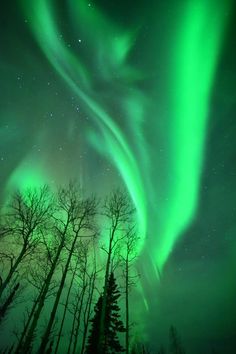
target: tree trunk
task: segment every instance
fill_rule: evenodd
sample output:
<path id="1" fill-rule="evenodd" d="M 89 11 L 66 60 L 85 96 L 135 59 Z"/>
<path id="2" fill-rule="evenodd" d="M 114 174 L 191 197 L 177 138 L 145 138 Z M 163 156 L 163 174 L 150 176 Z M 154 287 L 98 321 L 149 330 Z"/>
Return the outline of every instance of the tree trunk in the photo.
<path id="1" fill-rule="evenodd" d="M 72 354 L 75 354 L 76 349 L 78 340 L 78 337 L 80 325 L 80 320 L 82 309 L 84 296 L 86 288 L 86 285 L 82 290 L 82 294 L 80 304 L 79 311 L 77 319 L 77 325 L 75 334 L 75 338 Z"/>
<path id="2" fill-rule="evenodd" d="M 113 226 L 110 237 L 109 242 L 109 247 L 107 260 L 106 264 L 106 268 L 104 286 L 104 292 L 103 296 L 102 307 L 100 325 L 100 332 L 98 342 L 98 352 L 99 354 L 103 354 L 103 346 L 104 348 L 103 341 L 107 339 L 104 336 L 104 327 L 105 315 L 107 298 L 106 294 L 107 290 L 110 268 L 111 261 L 112 249 L 113 240 L 115 235 L 116 229 L 118 225 L 118 221 L 116 220 L 114 225 Z"/>
<path id="3" fill-rule="evenodd" d="M 43 309 L 45 300 L 48 292 L 51 281 L 57 265 L 62 250 L 64 246 L 65 240 L 65 233 L 62 238 L 61 242 L 59 246 L 55 257 L 51 268 L 47 277 L 45 281 L 45 284 L 44 289 L 37 305 L 37 309 L 35 313 L 34 314 L 33 320 L 23 345 L 21 353 L 25 354 L 29 352 L 33 339 L 35 330 L 37 326 L 41 313 Z"/>
<path id="4" fill-rule="evenodd" d="M 34 313 L 38 303 L 41 295 L 42 295 L 43 287 L 42 288 L 33 305 L 31 311 L 29 315 L 26 323 L 23 330 L 19 341 L 17 347 L 15 351 L 15 354 L 21 353 L 20 352 L 20 350 L 25 337 Z"/>
<path id="5" fill-rule="evenodd" d="M 94 271 L 94 273 L 92 276 L 92 282 L 90 292 L 86 305 L 84 323 L 84 328 L 82 342 L 81 350 L 80 354 L 83 354 L 84 352 L 86 341 L 89 322 L 91 312 L 92 302 L 94 290 L 95 284 L 96 274 Z"/>
<path id="6" fill-rule="evenodd" d="M 0 299 L 3 293 L 10 281 L 13 275 L 17 269 L 19 265 L 23 259 L 25 255 L 27 248 L 26 244 L 25 246 L 24 244 L 23 246 L 20 253 L 17 258 L 15 262 L 11 267 L 5 280 L 3 281 L 2 282 L 0 288 Z"/>
<path id="7" fill-rule="evenodd" d="M 55 318 L 60 299 L 64 286 L 68 271 L 71 260 L 74 250 L 76 242 L 79 236 L 79 232 L 77 232 L 74 238 L 67 260 L 62 276 L 60 284 L 54 303 L 53 307 L 47 327 L 42 338 L 42 340 L 37 354 L 41 354 L 45 353 L 49 338 Z"/>
<path id="8" fill-rule="evenodd" d="M 77 260 L 74 271 L 73 272 L 69 288 L 67 294 L 64 310 L 61 323 L 60 329 L 58 335 L 58 337 L 55 350 L 54 353 L 55 354 L 57 353 L 59 347 L 61 336 L 61 335 L 63 328 L 65 319 L 68 306 L 69 300 L 70 295 L 71 291 L 75 276 L 77 268 L 78 262 L 78 260 Z"/>
<path id="9" fill-rule="evenodd" d="M 80 301 L 82 294 L 83 293 L 81 293 L 77 300 L 74 313 L 72 326 L 70 338 L 68 347 L 67 352 L 67 354 L 70 354 L 70 352 L 72 344 L 74 333 L 76 320 L 76 316 L 79 306 Z"/>
<path id="10" fill-rule="evenodd" d="M 19 287 L 19 283 L 17 283 L 14 287 L 12 291 L 8 297 L 5 302 L 0 309 L 0 324 L 2 320 L 6 314 L 6 313 L 14 299 L 15 294 L 17 291 Z"/>
<path id="11" fill-rule="evenodd" d="M 126 354 L 129 354 L 129 296 L 128 292 L 129 280 L 129 269 L 128 256 L 126 259 L 126 271 L 125 288 L 125 301 L 126 319 L 126 341 L 125 339 L 126 345 Z"/>

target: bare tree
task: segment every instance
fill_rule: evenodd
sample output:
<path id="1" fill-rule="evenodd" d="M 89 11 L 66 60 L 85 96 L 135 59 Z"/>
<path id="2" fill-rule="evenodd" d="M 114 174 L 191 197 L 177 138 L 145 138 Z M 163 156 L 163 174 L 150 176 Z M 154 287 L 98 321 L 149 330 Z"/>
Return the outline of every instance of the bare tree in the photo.
<path id="1" fill-rule="evenodd" d="M 42 293 L 38 300 L 36 309 L 34 313 L 33 318 L 28 331 L 25 337 L 21 352 L 24 353 L 28 353 L 31 349 L 31 347 L 35 332 L 48 294 L 53 277 L 57 269 L 60 259 L 62 252 L 66 246 L 66 243 L 69 239 L 69 233 L 71 226 L 72 220 L 74 219 L 75 205 L 75 201 L 70 194 L 72 187 L 71 185 L 66 189 L 62 188 L 58 191 L 56 203 L 56 208 L 55 212 L 52 217 L 53 221 L 53 225 L 49 231 L 47 237 L 44 237 L 44 243 L 46 251 L 47 256 L 51 263 L 50 268 L 46 276 Z"/>
<path id="2" fill-rule="evenodd" d="M 85 199 L 81 198 L 81 194 L 79 190 L 76 186 L 71 184 L 68 189 L 61 189 L 59 195 L 59 205 L 61 209 L 66 213 L 66 217 L 69 222 L 68 227 L 66 231 L 72 236 L 72 241 L 69 247 L 67 259 L 65 264 L 60 283 L 55 299 L 48 323 L 45 331 L 43 335 L 42 340 L 38 352 L 39 354 L 43 354 L 45 351 L 47 346 L 54 321 L 65 282 L 70 264 L 75 248 L 77 242 L 80 237 L 94 237 L 96 233 L 95 220 L 94 220 L 96 213 L 97 203 L 94 197 Z"/>
<path id="3" fill-rule="evenodd" d="M 2 245 L 3 250 L 0 254 L 1 261 L 4 267 L 9 266 L 4 280 L 0 276 L 0 298 L 9 286 L 13 279 L 18 273 L 18 268 L 26 258 L 33 254 L 40 242 L 42 229 L 45 228 L 52 211 L 52 198 L 47 186 L 46 186 L 37 191 L 36 190 L 32 191 L 28 190 L 25 194 L 18 192 L 14 194 L 4 216 L 4 222 L 3 231 L 6 238 L 7 245 Z M 10 305 L 16 293 L 17 287 L 10 296 L 3 306 Z"/>
<path id="4" fill-rule="evenodd" d="M 83 304 L 84 296 L 87 285 L 87 284 L 84 279 L 86 278 L 82 277 L 83 280 L 81 285 L 80 286 L 79 290 L 77 290 L 76 295 L 76 301 L 74 304 L 72 314 L 73 312 L 73 318 L 72 325 L 70 333 L 70 337 L 68 342 L 68 346 L 67 353 L 70 354 L 71 350 L 75 350 L 77 346 L 79 328 L 80 326 L 80 318 Z"/>
<path id="5" fill-rule="evenodd" d="M 132 227 L 134 209 L 126 193 L 120 190 L 113 191 L 105 200 L 99 220 L 103 230 L 103 236 L 106 241 L 101 248 L 105 254 L 105 262 L 97 265 L 96 257 L 99 249 L 100 242 L 95 237 L 98 233 L 97 221 L 97 200 L 93 197 L 88 198 L 83 196 L 79 188 L 74 183 L 65 188 L 60 188 L 54 196 L 49 193 L 48 188 L 44 187 L 38 191 L 29 191 L 25 194 L 16 193 L 10 205 L 1 220 L 0 232 L 2 236 L 1 243 L 7 245 L 11 237 L 14 242 L 13 247 L 3 247 L 0 256 L 4 276 L 0 280 L 0 286 L 4 298 L 0 307 L 0 318 L 1 312 L 5 314 L 24 283 L 31 285 L 23 293 L 28 302 L 21 331 L 17 333 L 17 346 L 10 349 L 16 354 L 28 354 L 35 350 L 39 339 L 38 334 L 44 319 L 44 328 L 41 340 L 36 352 L 42 354 L 59 352 L 61 338 L 65 333 L 65 325 L 68 312 L 72 313 L 72 328 L 68 340 L 68 353 L 74 354 L 78 353 L 83 354 L 85 350 L 87 335 L 91 318 L 96 290 L 101 295 L 103 316 L 106 308 L 108 282 L 111 272 L 122 265 L 124 270 L 126 301 L 126 327 L 129 328 L 129 291 L 134 283 L 134 272 L 129 270 L 133 267 L 136 255 L 135 250 L 136 236 Z M 98 340 L 103 342 L 104 326 L 104 319 L 101 315 Z M 51 308 L 49 316 L 44 318 L 46 301 Z M 100 281 L 103 285 L 102 290 L 97 286 L 100 272 L 104 275 Z M 57 320 L 58 310 L 63 304 L 64 307 Z M 126 341 L 126 347 L 129 348 L 129 330 Z M 53 301 L 48 301 L 53 294 Z M 71 305 L 74 296 L 73 310 Z M 68 288 L 64 285 L 68 282 Z"/>
<path id="6" fill-rule="evenodd" d="M 62 332 L 64 325 L 65 320 L 68 309 L 69 301 L 73 284 L 74 284 L 74 281 L 78 267 L 79 259 L 77 259 L 75 263 L 74 269 L 73 269 L 71 278 L 67 293 L 66 297 L 66 301 L 65 301 L 63 314 L 62 316 L 60 328 L 57 337 L 58 337 L 57 339 L 56 346 L 54 352 L 54 354 L 56 354 L 58 351 L 61 338 Z"/>
<path id="7" fill-rule="evenodd" d="M 78 256 L 80 260 L 80 264 L 79 265 L 80 271 L 78 275 L 78 287 L 75 298 L 76 298 L 73 311 L 73 320 L 68 349 L 69 354 L 72 348 L 72 353 L 75 353 L 77 348 L 78 339 L 81 322 L 81 317 L 87 286 L 88 288 L 88 273 L 90 244 L 90 240 L 88 241 L 80 240 L 78 247 Z"/>
<path id="8" fill-rule="evenodd" d="M 20 285 L 18 282 L 13 288 L 9 295 L 3 304 L 0 308 L 0 324 L 1 322 L 5 316 L 9 308 L 13 301 L 17 291 Z"/>
<path id="9" fill-rule="evenodd" d="M 17 354 L 21 352 L 23 342 L 25 338 L 29 327 L 33 317 L 35 311 L 41 295 L 43 290 L 43 287 L 41 291 L 37 296 L 36 296 L 33 302 L 33 304 L 30 311 L 27 309 L 27 314 L 25 320 L 24 319 L 23 329 L 20 336 L 15 350 L 14 353 Z"/>
<path id="10" fill-rule="evenodd" d="M 95 284 L 98 272 L 97 273 L 96 268 L 91 275 L 89 277 L 89 281 L 87 289 L 88 289 L 87 296 L 87 300 L 86 298 L 83 314 L 83 333 L 82 338 L 81 349 L 80 353 L 82 354 L 84 353 L 87 336 L 88 330 L 89 322 L 91 318 L 92 310 L 92 305 L 95 287 Z"/>
<path id="11" fill-rule="evenodd" d="M 106 304 L 107 298 L 106 294 L 107 290 L 109 277 L 111 270 L 112 260 L 115 250 L 120 242 L 125 238 L 125 230 L 127 229 L 127 225 L 132 221 L 132 217 L 134 212 L 134 209 L 128 197 L 127 193 L 118 189 L 112 192 L 109 197 L 106 198 L 104 203 L 103 214 L 106 218 L 105 222 L 108 226 L 108 248 L 102 247 L 102 248 L 107 254 L 106 266 L 105 270 L 104 291 L 102 299 L 102 307 L 100 325 L 100 332 L 98 340 L 98 351 L 102 352 L 104 337 L 104 325 Z"/>
<path id="12" fill-rule="evenodd" d="M 44 235 L 42 233 L 42 237 L 44 241 L 41 246 L 37 250 L 37 254 L 35 254 L 31 261 L 29 265 L 29 271 L 27 274 L 27 280 L 31 287 L 30 292 L 32 292 L 32 288 L 36 290 L 36 295 L 35 293 L 33 297 L 31 309 L 27 308 L 26 311 L 23 325 L 23 329 L 18 339 L 18 343 L 16 348 L 15 353 L 16 354 L 20 353 L 27 334 L 31 324 L 32 324 L 33 317 L 42 296 L 43 296 L 47 277 L 52 265 L 53 255 L 55 251 L 53 246 L 46 242 Z M 50 281 L 50 286 L 45 297 L 45 301 L 54 294 L 54 292 L 57 287 L 57 281 Z"/>
<path id="13" fill-rule="evenodd" d="M 81 349 L 80 353 L 83 354 L 85 350 L 86 341 L 88 332 L 89 323 L 91 318 L 92 312 L 92 306 L 94 297 L 94 293 L 96 288 L 96 284 L 98 277 L 99 274 L 102 270 L 102 268 L 98 269 L 97 266 L 96 253 L 95 244 L 93 241 L 93 255 L 89 258 L 91 258 L 91 263 L 90 267 L 88 266 L 87 276 L 88 278 L 87 295 L 83 311 L 83 331 L 82 338 Z"/>
<path id="14" fill-rule="evenodd" d="M 125 334 L 126 338 L 125 343 L 126 341 L 126 354 L 129 354 L 130 350 L 130 346 L 129 342 L 130 336 L 130 330 L 129 307 L 129 300 L 131 288 L 136 284 L 138 279 L 138 275 L 135 271 L 134 264 L 138 256 L 137 250 L 139 237 L 138 236 L 133 225 L 131 228 L 129 224 L 127 231 L 125 233 L 125 237 L 122 242 L 121 248 L 122 248 L 121 252 L 121 257 L 123 261 L 124 267 L 123 273 L 125 281 L 125 314 L 126 332 Z"/>

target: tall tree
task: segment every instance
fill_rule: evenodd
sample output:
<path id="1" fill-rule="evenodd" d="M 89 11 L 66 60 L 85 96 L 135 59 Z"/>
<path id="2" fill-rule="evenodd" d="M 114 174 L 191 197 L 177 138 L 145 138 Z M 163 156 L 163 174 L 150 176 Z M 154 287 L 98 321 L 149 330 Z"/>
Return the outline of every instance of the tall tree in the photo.
<path id="1" fill-rule="evenodd" d="M 15 244 L 17 247 L 18 253 L 5 250 L 1 252 L 0 257 L 6 261 L 8 261 L 9 269 L 4 279 L 0 278 L 0 298 L 12 279 L 22 261 L 28 256 L 33 253 L 35 249 L 38 245 L 41 239 L 41 231 L 50 218 L 52 211 L 52 199 L 48 187 L 45 186 L 39 190 L 29 190 L 24 193 L 16 192 L 13 196 L 7 208 L 6 214 L 4 216 L 4 225 L 2 228 L 4 235 L 8 235 L 6 239 L 7 245 L 6 249 L 9 249 L 9 244 Z M 11 240 L 8 239 L 11 234 Z M 2 248 L 6 248 L 3 245 Z"/>
<path id="2" fill-rule="evenodd" d="M 18 282 L 13 288 L 13 290 L 12 290 L 3 304 L 0 308 L 0 323 L 4 318 L 9 308 L 13 302 L 15 295 L 18 289 L 20 284 Z"/>
<path id="3" fill-rule="evenodd" d="M 99 340 L 100 328 L 100 324 L 102 308 L 102 304 L 103 300 L 102 295 L 100 295 L 94 308 L 94 316 L 92 320 L 91 319 L 92 326 L 90 330 L 90 333 L 88 338 L 88 342 L 86 350 L 86 354 L 98 354 L 99 352 L 98 345 L 99 347 L 98 338 Z"/>
<path id="4" fill-rule="evenodd" d="M 93 294 L 97 275 L 96 264 L 96 255 L 94 251 L 94 247 L 95 239 L 84 241 L 86 240 L 81 239 L 78 247 L 79 251 L 80 267 L 80 273 L 78 279 L 78 288 L 77 297 L 74 308 L 74 312 L 72 329 L 70 339 L 69 349 L 72 348 L 72 354 L 79 352 L 77 347 L 79 342 L 80 331 L 82 333 L 81 344 L 81 348 L 80 352 L 83 353 L 84 351 L 85 343 L 87 335 L 88 322 L 90 318 L 91 312 L 91 306 L 93 298 Z M 94 254 L 91 254 L 92 248 Z"/>
<path id="5" fill-rule="evenodd" d="M 51 236 L 50 241 L 46 239 L 44 233 L 42 233 L 42 241 L 40 247 L 37 248 L 37 253 L 34 253 L 33 257 L 31 257 L 31 261 L 29 262 L 27 276 L 27 281 L 31 286 L 30 291 L 30 295 L 32 295 L 32 303 L 30 308 L 28 303 L 24 317 L 24 321 L 23 326 L 21 326 L 22 329 L 15 352 L 14 354 L 22 352 L 22 346 L 26 339 L 29 330 L 32 324 L 33 319 L 38 306 L 43 297 L 45 301 L 52 296 L 57 288 L 58 284 L 57 279 L 51 280 L 47 291 L 45 294 L 45 287 L 47 287 L 47 283 L 48 275 L 53 265 L 54 256 L 57 248 L 57 243 Z M 31 338 L 33 339 L 33 335 Z"/>
<path id="6" fill-rule="evenodd" d="M 96 304 L 94 312 L 94 316 L 91 321 L 92 325 L 90 332 L 86 353 L 90 354 L 105 353 L 103 354 L 114 353 L 120 353 L 125 351 L 121 345 L 118 338 L 118 332 L 125 332 L 125 328 L 120 318 L 118 302 L 120 295 L 115 279 L 113 272 L 111 272 L 108 281 L 106 292 L 107 299 L 106 304 L 105 312 L 104 335 L 102 342 L 99 341 L 99 336 L 100 332 L 99 328 L 101 320 L 103 303 L 103 295 L 100 296 Z"/>
<path id="7" fill-rule="evenodd" d="M 70 282 L 67 293 L 65 302 L 64 307 L 62 318 L 59 330 L 57 337 L 56 348 L 55 346 L 54 354 L 56 354 L 58 351 L 61 338 L 62 332 L 64 325 L 68 308 L 70 296 L 76 273 L 78 266 L 78 259 L 77 259 L 73 270 L 72 273 Z"/>
<path id="8" fill-rule="evenodd" d="M 50 262 L 50 267 L 46 276 L 44 282 L 43 290 L 38 299 L 37 305 L 30 326 L 28 330 L 21 348 L 21 353 L 27 353 L 31 351 L 31 348 L 37 326 L 44 307 L 45 301 L 47 297 L 53 277 L 57 269 L 58 263 L 59 265 L 61 255 L 63 251 L 66 246 L 66 241 L 70 242 L 69 241 L 69 230 L 71 226 L 71 223 L 74 217 L 75 207 L 75 202 L 70 193 L 72 187 L 70 184 L 68 188 L 62 188 L 58 190 L 57 197 L 55 203 L 55 212 L 52 217 L 53 221 L 52 226 L 48 232 L 48 237 L 44 237 L 44 243 L 46 251 L 47 256 Z M 66 195 L 68 197 L 65 199 Z"/>
<path id="9" fill-rule="evenodd" d="M 130 318 L 129 314 L 130 310 L 129 305 L 130 292 L 132 287 L 136 284 L 138 279 L 138 275 L 135 271 L 134 264 L 137 258 L 138 254 L 137 252 L 138 242 L 139 239 L 136 232 L 134 228 L 129 226 L 125 233 L 125 237 L 122 242 L 120 252 L 124 267 L 123 273 L 125 282 L 125 314 L 126 334 L 125 332 L 126 340 L 126 344 L 125 346 L 126 350 L 126 354 L 129 354 L 130 350 L 130 345 L 129 341 L 130 337 Z"/>
<path id="10" fill-rule="evenodd" d="M 81 237 L 94 237 L 96 233 L 95 220 L 96 210 L 97 204 L 95 198 L 89 198 L 85 199 L 81 198 L 81 191 L 73 185 L 70 185 L 67 190 L 62 189 L 60 195 L 60 205 L 61 209 L 66 211 L 67 219 L 70 214 L 70 224 L 67 230 L 72 238 L 67 257 L 58 289 L 48 323 L 44 332 L 41 343 L 39 348 L 38 353 L 41 354 L 45 353 L 46 349 L 48 343 L 54 322 L 59 303 L 66 279 L 71 261 L 72 257 L 74 253 L 77 241 Z"/>
<path id="11" fill-rule="evenodd" d="M 107 297 L 107 292 L 109 276 L 111 273 L 111 267 L 114 254 L 119 244 L 125 237 L 124 231 L 127 229 L 127 225 L 132 221 L 132 217 L 134 212 L 134 208 L 132 206 L 127 194 L 127 193 L 118 189 L 112 192 L 109 197 L 106 198 L 104 203 L 103 214 L 106 218 L 105 222 L 108 226 L 108 248 L 103 247 L 103 249 L 107 254 L 104 285 L 104 290 L 102 300 L 102 307 L 100 320 L 99 333 L 98 337 L 99 339 L 99 343 L 98 347 L 102 348 L 102 342 L 104 337 L 105 323 L 105 313 Z M 103 353 L 101 348 L 101 354 Z"/>
<path id="12" fill-rule="evenodd" d="M 93 241 L 93 255 L 91 258 L 92 263 L 90 267 L 88 267 L 89 270 L 87 276 L 88 274 L 88 284 L 86 297 L 87 297 L 83 311 L 83 330 L 81 348 L 80 354 L 83 354 L 85 349 L 86 342 L 89 325 L 90 317 L 91 319 L 92 309 L 92 304 L 94 296 L 94 292 L 98 275 L 102 270 L 103 269 L 97 269 L 97 264 L 96 255 L 95 244 Z"/>

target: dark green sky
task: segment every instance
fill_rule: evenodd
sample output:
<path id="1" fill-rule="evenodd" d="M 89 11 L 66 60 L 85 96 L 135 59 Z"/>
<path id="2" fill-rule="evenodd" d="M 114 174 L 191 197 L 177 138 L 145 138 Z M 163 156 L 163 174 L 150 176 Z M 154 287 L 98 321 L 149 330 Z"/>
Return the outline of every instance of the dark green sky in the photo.
<path id="1" fill-rule="evenodd" d="M 45 1 L 2 2 L 0 18 L 0 116 L 0 171 L 1 201 L 15 187 L 37 186 L 45 182 L 55 186 L 76 177 L 86 188 L 99 193 L 108 192 L 114 185 L 125 184 L 138 210 L 138 222 L 143 242 L 139 263 L 142 279 L 142 297 L 149 305 L 145 316 L 145 330 L 155 348 L 157 334 L 159 341 L 165 343 L 170 323 L 177 326 L 189 353 L 207 353 L 212 346 L 218 347 L 220 353 L 234 353 L 233 340 L 236 324 L 236 203 L 236 119 L 236 89 L 235 10 L 230 1 L 190 0 L 162 2 L 158 1 Z M 161 269 L 161 283 L 157 278 L 156 269 Z"/>

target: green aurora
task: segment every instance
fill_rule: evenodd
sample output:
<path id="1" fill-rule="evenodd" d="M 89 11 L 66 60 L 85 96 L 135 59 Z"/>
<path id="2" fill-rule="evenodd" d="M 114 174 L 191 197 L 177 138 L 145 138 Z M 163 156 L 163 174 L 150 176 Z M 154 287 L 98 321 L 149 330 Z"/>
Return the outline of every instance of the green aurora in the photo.
<path id="1" fill-rule="evenodd" d="M 234 48 L 227 51 L 227 45 L 233 45 L 229 33 L 234 5 L 231 0 L 174 0 L 169 3 L 153 0 L 148 4 L 141 0 L 134 6 L 131 0 L 121 2 L 74 0 L 63 1 L 49 0 L 19 0 L 16 14 L 6 6 L 9 18 L 1 24 L 6 37 L 3 43 L 1 70 L 3 80 L 1 114 L 3 118 L 0 133 L 2 146 L 1 171 L 2 201 L 15 188 L 37 187 L 45 183 L 53 187 L 75 178 L 87 189 L 103 196 L 114 186 L 124 184 L 137 210 L 137 222 L 141 239 L 138 251 L 140 256 L 138 264 L 142 275 L 138 290 L 134 295 L 134 303 L 141 304 L 135 309 L 134 320 L 146 319 L 138 326 L 143 338 L 165 338 L 164 332 L 172 320 L 186 335 L 187 347 L 192 348 L 203 338 L 203 343 L 209 344 L 205 326 L 211 326 L 212 338 L 223 337 L 218 347 L 223 349 L 228 328 L 231 336 L 233 319 L 232 305 L 235 300 L 235 213 L 234 198 L 235 174 L 233 166 L 235 145 L 229 142 L 235 128 L 233 121 L 236 98 L 232 72 L 235 68 L 228 57 L 235 58 Z M 202 311 L 196 311 L 195 298 Z M 229 61 L 233 69 L 224 68 Z M 205 253 L 210 255 L 206 262 Z M 157 328 L 153 321 L 161 325 Z"/>
<path id="2" fill-rule="evenodd" d="M 175 243 L 192 221 L 197 208 L 199 187 L 204 156 L 204 150 L 207 128 L 208 109 L 213 82 L 227 20 L 226 16 L 230 8 L 230 1 L 207 1 L 203 0 L 187 1 L 181 14 L 174 25 L 175 31 L 171 36 L 169 46 L 174 59 L 170 66 L 168 81 L 172 93 L 169 99 L 171 103 L 169 138 L 169 160 L 168 173 L 172 176 L 165 192 L 165 202 L 157 203 L 157 210 L 151 211 L 158 219 L 159 225 L 155 225 L 148 219 L 150 204 L 149 196 L 150 190 L 155 203 L 158 198 L 154 181 L 150 180 L 150 167 L 156 161 L 150 161 L 142 123 L 147 118 L 145 112 L 145 99 L 135 90 L 135 84 L 144 74 L 128 64 L 128 56 L 134 44 L 137 28 L 126 31 L 112 23 L 94 6 L 93 11 L 88 11 L 88 4 L 85 0 L 69 2 L 69 12 L 73 26 L 78 32 L 85 36 L 97 61 L 96 65 L 101 69 L 100 74 L 104 81 L 113 80 L 114 74 L 126 80 L 129 86 L 134 88 L 120 103 L 128 120 L 132 122 L 132 133 L 136 138 L 136 144 L 142 147 L 141 161 L 130 144 L 128 138 L 104 105 L 99 100 L 94 89 L 93 77 L 80 57 L 79 51 L 76 53 L 68 47 L 60 34 L 57 21 L 57 8 L 55 2 L 44 0 L 34 1 L 23 1 L 23 7 L 36 40 L 51 64 L 83 104 L 84 108 L 93 119 L 99 130 L 88 132 L 88 138 L 98 152 L 111 161 L 121 175 L 137 209 L 139 229 L 144 245 L 148 225 L 148 232 L 152 234 L 152 261 L 158 268 L 162 269 Z M 157 217 L 161 209 L 161 218 Z M 152 129 L 156 129 L 154 121 Z"/>

